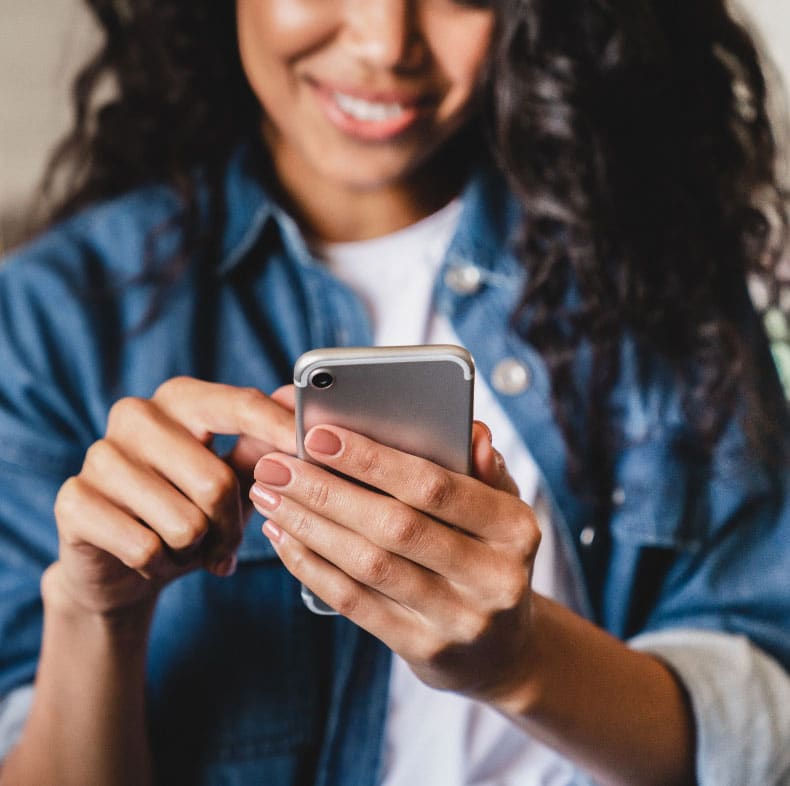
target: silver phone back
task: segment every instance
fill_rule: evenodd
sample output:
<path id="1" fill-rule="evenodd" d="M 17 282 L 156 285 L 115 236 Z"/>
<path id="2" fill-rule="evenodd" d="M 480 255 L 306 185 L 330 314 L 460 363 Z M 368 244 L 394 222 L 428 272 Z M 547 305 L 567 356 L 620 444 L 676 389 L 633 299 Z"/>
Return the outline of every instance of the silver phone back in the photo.
<path id="1" fill-rule="evenodd" d="M 310 427 L 323 423 L 346 427 L 391 447 L 426 458 L 453 471 L 469 474 L 470 467 L 471 431 L 473 404 L 474 367 L 471 355 L 462 348 L 451 345 L 424 345 L 426 346 L 339 348 L 314 350 L 302 355 L 295 365 L 296 407 L 298 454 L 304 458 L 303 439 Z M 317 372 L 331 373 L 334 382 L 325 389 L 315 387 L 311 381 Z"/>

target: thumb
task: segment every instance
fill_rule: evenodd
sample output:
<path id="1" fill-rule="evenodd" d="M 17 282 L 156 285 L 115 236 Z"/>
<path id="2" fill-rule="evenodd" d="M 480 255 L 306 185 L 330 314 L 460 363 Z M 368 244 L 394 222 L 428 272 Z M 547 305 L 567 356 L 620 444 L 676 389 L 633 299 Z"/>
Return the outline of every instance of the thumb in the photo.
<path id="1" fill-rule="evenodd" d="M 472 442 L 472 457 L 473 473 L 475 477 L 493 488 L 499 489 L 518 497 L 519 491 L 517 485 L 508 471 L 503 456 L 492 446 L 492 437 L 490 429 L 480 421 L 475 421 L 473 425 Z"/>

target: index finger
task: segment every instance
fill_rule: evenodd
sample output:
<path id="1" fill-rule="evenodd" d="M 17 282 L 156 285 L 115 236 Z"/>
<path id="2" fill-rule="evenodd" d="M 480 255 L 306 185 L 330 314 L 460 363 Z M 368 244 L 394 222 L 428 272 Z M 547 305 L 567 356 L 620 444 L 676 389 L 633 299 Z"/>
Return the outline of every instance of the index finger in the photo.
<path id="1" fill-rule="evenodd" d="M 181 424 L 196 438 L 206 445 L 214 434 L 247 435 L 259 440 L 277 450 L 293 454 L 295 447 L 295 422 L 293 412 L 254 387 L 237 387 L 225 384 L 209 382 L 187 377 L 175 377 L 161 384 L 152 399 L 169 417 Z"/>
<path id="2" fill-rule="evenodd" d="M 528 506 L 515 497 L 468 476 L 450 471 L 428 460 L 388 447 L 341 427 L 324 425 L 312 428 L 306 436 L 305 447 L 311 457 L 334 470 L 388 494 L 409 506 L 445 523 L 454 525 L 475 536 L 493 540 L 508 539 L 514 525 L 532 516 Z"/>

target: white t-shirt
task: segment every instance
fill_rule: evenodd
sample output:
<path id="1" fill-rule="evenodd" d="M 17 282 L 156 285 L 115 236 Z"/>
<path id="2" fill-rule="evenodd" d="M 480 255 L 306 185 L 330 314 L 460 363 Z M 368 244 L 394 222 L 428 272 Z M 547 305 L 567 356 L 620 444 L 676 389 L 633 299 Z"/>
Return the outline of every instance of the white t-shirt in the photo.
<path id="1" fill-rule="evenodd" d="M 453 693 L 434 690 L 421 683 L 401 658 L 393 656 L 385 734 L 383 786 L 559 786 L 571 782 L 573 769 L 567 761 L 533 739 L 488 706 Z M 428 218 L 390 235 L 365 241 L 324 245 L 315 250 L 333 273 L 361 297 L 369 312 L 377 346 L 428 343 L 460 343 L 448 320 L 433 310 L 432 296 L 435 280 L 461 215 L 461 202 L 456 200 Z M 535 590 L 574 608 L 578 607 L 574 579 L 557 541 L 539 489 L 539 473 L 535 463 L 484 379 L 477 375 L 475 389 L 475 417 L 490 426 L 496 447 L 503 455 L 524 499 L 535 507 L 542 532 L 542 540 L 534 568 L 533 583 Z"/>

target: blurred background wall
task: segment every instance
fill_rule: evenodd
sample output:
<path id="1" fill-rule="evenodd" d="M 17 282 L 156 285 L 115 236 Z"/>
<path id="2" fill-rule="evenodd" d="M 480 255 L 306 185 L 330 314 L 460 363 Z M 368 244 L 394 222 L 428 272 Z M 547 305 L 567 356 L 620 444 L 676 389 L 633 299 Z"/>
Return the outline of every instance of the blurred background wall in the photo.
<path id="1" fill-rule="evenodd" d="M 69 123 L 68 90 L 74 71 L 92 49 L 96 34 L 90 18 L 78 0 L 0 0 L 0 155 L 0 241 L 13 237 L 16 218 L 27 209 L 26 200 L 41 174 L 46 156 Z M 784 76 L 786 96 L 790 95 L 790 0 L 739 0 L 744 12 L 754 20 L 770 54 Z"/>
<path id="2" fill-rule="evenodd" d="M 46 158 L 54 144 L 69 126 L 70 118 L 68 94 L 74 73 L 94 47 L 97 35 L 91 18 L 78 0 L 0 0 L 0 141 L 0 241 L 13 236 L 15 219 L 26 210 L 26 201 L 41 175 Z"/>

